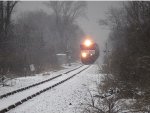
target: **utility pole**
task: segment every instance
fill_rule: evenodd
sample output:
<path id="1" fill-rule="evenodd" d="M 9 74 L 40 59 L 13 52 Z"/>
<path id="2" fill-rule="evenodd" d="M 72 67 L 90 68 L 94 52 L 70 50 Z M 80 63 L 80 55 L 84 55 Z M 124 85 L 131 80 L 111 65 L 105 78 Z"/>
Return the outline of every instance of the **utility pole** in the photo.
<path id="1" fill-rule="evenodd" d="M 67 49 L 66 53 L 67 57 L 67 62 L 70 67 L 71 65 L 71 50 L 69 49 L 69 45 L 67 41 Z"/>
<path id="2" fill-rule="evenodd" d="M 109 71 L 110 67 L 110 62 L 108 61 L 110 61 L 108 57 L 110 50 L 108 49 L 108 45 L 106 41 L 105 47 L 104 54 L 105 52 L 105 56 L 106 60 L 105 58 L 106 62 L 106 69 L 107 67 L 106 72 L 107 70 L 107 74 L 108 76 L 110 69 Z"/>

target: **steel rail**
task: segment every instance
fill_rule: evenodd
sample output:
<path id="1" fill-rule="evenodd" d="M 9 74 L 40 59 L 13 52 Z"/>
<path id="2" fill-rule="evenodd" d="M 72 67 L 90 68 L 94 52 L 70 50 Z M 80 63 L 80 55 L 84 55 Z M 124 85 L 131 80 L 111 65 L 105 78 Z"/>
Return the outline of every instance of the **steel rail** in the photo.
<path id="1" fill-rule="evenodd" d="M 80 66 L 74 69 L 68 71 L 64 73 L 58 74 L 57 76 L 50 78 L 46 80 L 44 80 L 40 82 L 38 82 L 34 84 L 21 88 L 7 93 L 2 95 L 0 95 L 0 99 L 2 99 L 2 98 L 10 96 L 23 91 L 36 86 L 43 84 L 57 78 L 63 75 L 63 74 L 67 74 L 82 67 L 84 65 Z"/>
<path id="2" fill-rule="evenodd" d="M 91 66 L 89 66 L 85 68 L 76 73 L 65 79 L 53 85 L 43 89 L 25 98 L 13 104 L 8 106 L 9 107 L 3 108 L 4 109 L 0 110 L 0 113 L 4 113 L 9 111 L 14 108 L 15 108 L 20 105 L 29 100 L 41 94 L 42 93 L 43 93 L 61 84 L 72 78 L 76 75 L 82 72 L 88 68 Z"/>

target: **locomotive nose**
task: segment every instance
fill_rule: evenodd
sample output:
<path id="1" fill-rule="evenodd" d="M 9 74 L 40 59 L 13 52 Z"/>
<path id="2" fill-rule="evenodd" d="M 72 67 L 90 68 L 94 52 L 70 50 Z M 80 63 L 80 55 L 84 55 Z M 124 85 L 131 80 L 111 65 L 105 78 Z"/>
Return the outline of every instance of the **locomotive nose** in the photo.
<path id="1" fill-rule="evenodd" d="M 97 60 L 97 59 L 99 55 L 99 49 L 97 43 L 95 43 L 92 39 L 88 38 L 87 38 L 81 43 L 80 48 L 81 51 L 80 52 L 81 58 L 81 62 L 86 65 L 89 64 L 87 65 L 92 64 Z"/>

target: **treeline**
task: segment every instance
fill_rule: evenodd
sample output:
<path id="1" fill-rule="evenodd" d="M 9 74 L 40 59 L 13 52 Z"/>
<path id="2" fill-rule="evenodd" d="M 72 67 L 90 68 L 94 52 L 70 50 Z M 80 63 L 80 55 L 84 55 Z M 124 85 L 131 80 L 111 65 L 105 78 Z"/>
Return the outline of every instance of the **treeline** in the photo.
<path id="1" fill-rule="evenodd" d="M 76 19 L 82 15 L 78 14 L 82 12 L 84 13 L 84 8 L 86 7 L 86 3 L 84 2 L 59 2 L 53 1 L 55 2 L 45 2 L 46 6 L 47 7 L 51 8 L 53 12 L 52 14 L 48 14 L 42 11 L 26 12 L 19 15 L 17 19 L 13 22 L 11 19 L 12 13 L 10 13 L 9 18 L 9 22 L 7 32 L 6 34 L 4 30 L 1 31 L 0 36 L 0 64 L 1 74 L 4 74 L 9 71 L 9 72 L 14 73 L 22 73 L 25 71 L 30 70 L 29 67 L 32 64 L 34 64 L 37 73 L 42 71 L 47 70 L 58 65 L 56 54 L 59 53 L 66 53 L 67 50 L 71 51 L 72 61 L 74 61 L 78 59 L 79 49 L 79 43 L 84 33 L 83 32 L 80 28 L 75 21 L 76 21 Z M 0 4 L 0 9 L 1 15 L 5 13 L 2 12 L 7 12 L 7 5 L 4 5 L 9 3 L 11 4 L 15 3 L 15 5 L 19 5 L 19 3 L 17 2 L 9 1 L 3 2 L 5 1 L 1 1 Z M 3 26 L 7 24 L 3 22 L 5 21 L 0 21 L 1 23 L 0 25 L 1 29 L 7 28 Z M 0 16 L 1 20 L 5 20 L 4 16 Z M 56 11 L 57 7 L 60 11 Z M 77 5 L 74 7 L 73 3 Z M 75 8 L 78 7 L 78 9 Z M 62 8 L 64 9 L 59 9 Z"/>
<path id="2" fill-rule="evenodd" d="M 109 39 L 110 44 L 112 49 L 111 49 L 108 60 L 109 66 L 109 73 L 113 75 L 113 77 L 111 76 L 108 82 L 108 78 L 107 80 L 107 84 L 109 89 L 110 88 L 114 90 L 115 93 L 116 89 L 118 90 L 117 95 L 119 99 L 134 99 L 136 100 L 134 104 L 129 103 L 132 105 L 129 109 L 133 112 L 146 112 L 150 111 L 149 107 L 150 103 L 150 2 L 142 1 L 134 1 L 130 2 L 124 2 L 122 7 L 117 9 L 118 8 L 112 8 L 109 12 L 107 19 L 108 20 L 101 21 L 100 20 L 101 24 L 108 25 L 111 29 L 111 33 Z"/>

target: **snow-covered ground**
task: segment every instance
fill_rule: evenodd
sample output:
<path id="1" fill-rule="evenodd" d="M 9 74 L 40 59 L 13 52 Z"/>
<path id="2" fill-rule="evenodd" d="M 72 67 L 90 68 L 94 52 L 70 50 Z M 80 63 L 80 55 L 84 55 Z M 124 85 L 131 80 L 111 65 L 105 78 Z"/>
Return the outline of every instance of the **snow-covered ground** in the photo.
<path id="1" fill-rule="evenodd" d="M 18 93 L 14 95 L 10 96 L 6 98 L 1 99 L 0 101 L 1 105 L 0 103 L 0 109 L 3 109 L 21 100 L 27 97 L 36 93 L 36 92 L 40 92 L 39 91 L 49 87 L 67 78 L 73 75 L 73 74 L 78 72 L 83 69 L 87 67 L 88 66 L 84 66 L 80 68 L 67 74 L 63 74 L 63 76 L 61 76 L 50 81 L 43 84 L 39 85 L 35 87 L 33 87 L 29 89 Z"/>
<path id="2" fill-rule="evenodd" d="M 80 108 L 80 104 L 86 102 L 89 98 L 89 94 L 88 89 L 94 86 L 95 82 L 99 80 L 101 75 L 100 74 L 99 75 L 97 70 L 98 70 L 96 65 L 94 65 L 92 66 L 83 72 L 80 73 L 64 83 L 50 90 L 45 92 L 34 98 L 26 102 L 19 106 L 14 109 L 11 110 L 7 113 L 79 113 L 81 109 Z"/>
<path id="3" fill-rule="evenodd" d="M 0 86 L 0 95 L 2 95 L 11 91 L 17 90 L 17 89 L 25 87 L 31 85 L 35 83 L 40 82 L 47 79 L 51 78 L 58 75 L 58 74 L 63 73 L 75 68 L 80 66 L 82 64 L 76 63 L 72 63 L 72 66 L 63 65 L 64 69 L 62 70 L 57 71 L 57 72 L 55 71 L 47 72 L 39 74 L 35 74 L 37 75 L 35 76 L 19 77 L 11 80 L 12 81 L 8 81 L 8 84 L 11 86 L 6 86 L 4 87 Z"/>

